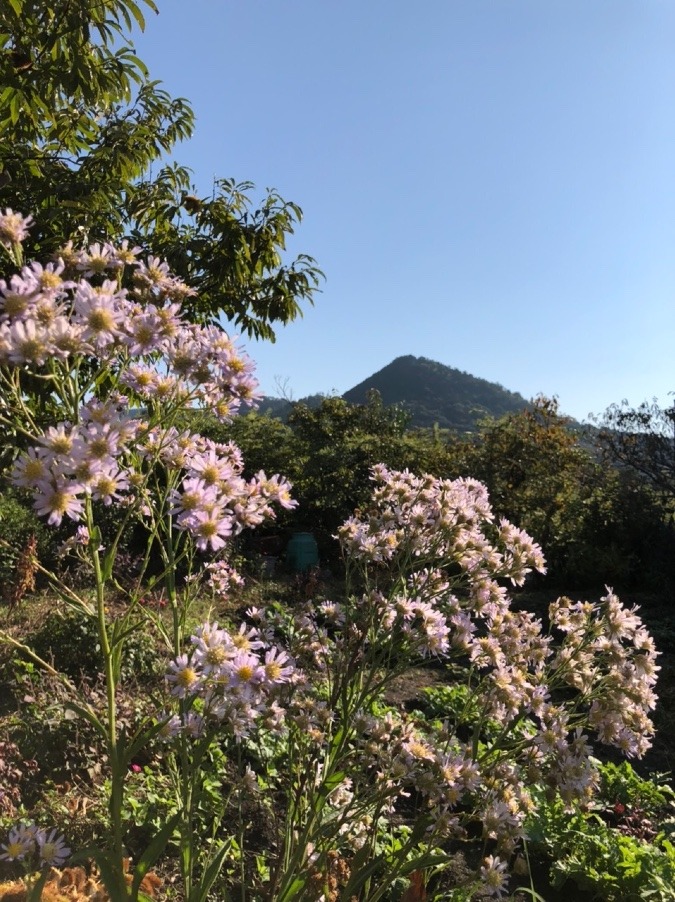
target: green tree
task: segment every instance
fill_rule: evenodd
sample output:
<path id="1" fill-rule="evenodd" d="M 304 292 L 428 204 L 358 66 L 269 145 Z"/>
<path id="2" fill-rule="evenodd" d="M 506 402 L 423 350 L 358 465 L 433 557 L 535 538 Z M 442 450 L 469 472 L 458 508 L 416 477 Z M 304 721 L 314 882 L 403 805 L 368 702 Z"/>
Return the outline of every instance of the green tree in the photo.
<path id="1" fill-rule="evenodd" d="M 653 584 L 664 583 L 663 551 L 667 536 L 664 530 L 663 511 L 652 491 L 628 472 L 602 463 L 588 436 L 560 412 L 557 400 L 538 397 L 527 411 L 484 421 L 477 436 L 467 439 L 456 439 L 449 444 L 448 453 L 453 462 L 453 473 L 477 478 L 487 485 L 495 513 L 521 525 L 543 546 L 552 580 L 570 585 L 643 584 L 649 579 Z"/>
<path id="2" fill-rule="evenodd" d="M 580 446 L 579 437 L 570 427 L 571 421 L 560 413 L 557 400 L 538 396 L 527 410 L 495 419 L 483 420 L 476 441 L 454 442 L 454 450 L 464 472 L 484 482 L 488 487 L 495 510 L 532 533 L 545 548 L 549 546 L 560 523 L 560 513 L 568 496 L 587 475 L 592 462 L 588 453 Z"/>
<path id="3" fill-rule="evenodd" d="M 365 404 L 351 404 L 339 397 L 325 398 L 319 407 L 313 409 L 301 404 L 296 405 L 287 422 L 293 433 L 296 452 L 296 472 L 291 474 L 300 504 L 296 516 L 315 532 L 323 555 L 336 554 L 337 546 L 333 539 L 339 525 L 367 502 L 372 492 L 371 469 L 376 463 L 383 463 L 393 469 L 409 469 L 416 473 L 437 473 L 445 466 L 446 450 L 427 433 L 407 431 L 408 415 L 398 407 L 384 405 L 378 392 L 372 391 Z"/>
<path id="4" fill-rule="evenodd" d="M 187 168 L 166 161 L 177 142 L 191 137 L 194 125 L 193 110 L 184 98 L 173 98 L 149 77 L 145 64 L 136 56 L 131 38 L 132 25 L 145 28 L 144 11 L 158 12 L 153 0 L 3 0 L 0 13 L 0 206 L 33 215 L 35 222 L 25 249 L 29 258 L 46 258 L 71 239 L 77 244 L 126 236 L 149 252 L 166 258 L 175 272 L 200 291 L 191 312 L 196 319 L 209 321 L 223 315 L 249 334 L 274 340 L 274 324 L 287 323 L 300 314 L 302 302 L 311 302 L 322 275 L 311 258 L 303 254 L 291 261 L 284 260 L 286 240 L 302 217 L 302 210 L 273 191 L 254 204 L 252 184 L 223 179 L 216 182 L 212 197 L 199 199 Z"/>
<path id="5" fill-rule="evenodd" d="M 636 408 L 631 407 L 626 401 L 610 406 L 596 422 L 600 428 L 597 441 L 606 459 L 616 466 L 627 467 L 642 478 L 663 496 L 665 501 L 671 505 L 675 502 L 675 404 L 669 408 L 661 407 L 655 399 L 651 403 L 644 402 Z"/>
<path id="6" fill-rule="evenodd" d="M 315 533 L 324 561 L 338 555 L 338 547 L 333 538 L 339 525 L 359 507 L 366 504 L 372 492 L 371 468 L 380 461 L 395 469 L 409 469 L 417 473 L 438 473 L 448 468 L 448 457 L 444 446 L 427 432 L 407 431 L 407 415 L 399 408 L 385 406 L 377 392 L 372 392 L 366 404 L 350 404 L 338 396 L 323 398 L 318 406 L 311 407 L 303 403 L 294 404 L 287 425 L 274 416 L 254 414 L 238 417 L 225 427 L 204 413 L 189 426 L 217 441 L 234 440 L 244 454 L 246 477 L 252 477 L 260 468 L 269 473 L 282 473 L 293 482 L 292 496 L 300 503 L 294 511 L 279 511 L 276 527 L 283 529 L 310 529 Z"/>

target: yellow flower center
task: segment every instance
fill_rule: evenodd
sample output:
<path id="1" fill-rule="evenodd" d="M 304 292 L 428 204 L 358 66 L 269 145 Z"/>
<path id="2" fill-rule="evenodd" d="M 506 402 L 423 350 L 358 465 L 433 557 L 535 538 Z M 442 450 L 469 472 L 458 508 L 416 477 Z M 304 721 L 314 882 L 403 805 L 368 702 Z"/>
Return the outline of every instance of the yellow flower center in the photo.
<path id="1" fill-rule="evenodd" d="M 27 307 L 27 301 L 22 295 L 7 295 L 4 300 L 4 312 L 8 315 L 13 317 L 24 313 Z"/>
<path id="2" fill-rule="evenodd" d="M 110 310 L 103 308 L 99 308 L 91 311 L 87 320 L 89 327 L 95 332 L 112 331 L 115 327 L 115 322 L 114 317 Z"/>
<path id="3" fill-rule="evenodd" d="M 63 435 L 58 435 L 51 439 L 50 442 L 49 448 L 56 454 L 68 454 L 72 449 L 73 445 L 73 441 L 69 436 Z"/>
<path id="4" fill-rule="evenodd" d="M 50 507 L 53 511 L 64 515 L 67 511 L 70 498 L 68 493 L 61 491 L 56 491 L 52 494 Z"/>
<path id="5" fill-rule="evenodd" d="M 210 665 L 219 665 L 225 660 L 226 656 L 225 649 L 219 646 L 213 648 L 209 648 L 205 656 L 206 662 Z"/>
<path id="6" fill-rule="evenodd" d="M 38 459 L 29 458 L 27 459 L 23 469 L 24 477 L 31 481 L 40 479 L 46 470 L 42 461 Z"/>
<path id="7" fill-rule="evenodd" d="M 41 288 L 46 290 L 58 288 L 62 283 L 61 277 L 55 273 L 50 271 L 44 271 L 41 275 L 39 281 Z"/>
<path id="8" fill-rule="evenodd" d="M 15 859 L 24 854 L 26 850 L 23 844 L 19 842 L 16 841 L 7 843 L 7 854 L 10 858 Z"/>
<path id="9" fill-rule="evenodd" d="M 104 438 L 99 437 L 99 438 L 94 439 L 90 442 L 88 450 L 91 457 L 98 459 L 105 457 L 109 454 L 109 442 Z"/>
<path id="10" fill-rule="evenodd" d="M 38 339 L 25 339 L 20 343 L 19 348 L 22 356 L 27 360 L 35 360 L 43 353 L 45 348 L 43 343 Z"/>
<path id="11" fill-rule="evenodd" d="M 265 665 L 265 672 L 268 679 L 272 681 L 279 679 L 282 673 L 282 668 L 280 664 L 276 661 L 272 661 Z"/>
<path id="12" fill-rule="evenodd" d="M 218 469 L 214 464 L 209 466 L 205 467 L 201 474 L 204 481 L 207 485 L 213 485 L 217 483 L 219 479 Z"/>
<path id="13" fill-rule="evenodd" d="M 253 677 L 255 672 L 253 667 L 248 664 L 244 664 L 237 668 L 236 673 L 239 679 L 243 682 L 249 682 Z"/>
<path id="14" fill-rule="evenodd" d="M 188 688 L 194 684 L 198 679 L 196 671 L 192 667 L 186 666 L 176 674 L 176 683 L 183 688 Z"/>

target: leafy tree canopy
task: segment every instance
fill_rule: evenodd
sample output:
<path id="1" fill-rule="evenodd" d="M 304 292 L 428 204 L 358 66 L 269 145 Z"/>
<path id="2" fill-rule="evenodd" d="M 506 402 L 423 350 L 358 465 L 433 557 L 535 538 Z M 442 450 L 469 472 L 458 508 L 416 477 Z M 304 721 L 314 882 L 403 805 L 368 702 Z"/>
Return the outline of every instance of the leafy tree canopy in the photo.
<path id="1" fill-rule="evenodd" d="M 644 402 L 636 408 L 631 407 L 626 401 L 610 406 L 601 418 L 597 421 L 599 426 L 598 441 L 605 455 L 612 463 L 628 467 L 639 474 L 668 499 L 675 500 L 675 405 L 669 408 L 663 408 L 655 401 Z"/>
<path id="2" fill-rule="evenodd" d="M 211 197 L 199 198 L 187 168 L 165 162 L 152 177 L 151 166 L 164 162 L 176 143 L 192 136 L 194 113 L 185 98 L 172 98 L 150 75 L 135 53 L 130 33 L 134 23 L 144 29 L 146 12 L 158 12 L 152 0 L 3 0 L 0 11 L 0 207 L 31 214 L 35 221 L 26 250 L 28 256 L 46 258 L 69 240 L 81 243 L 128 236 L 135 244 L 168 260 L 172 270 L 200 292 L 190 311 L 196 320 L 209 321 L 223 315 L 250 335 L 274 340 L 273 324 L 286 323 L 300 315 L 302 302 L 311 302 L 322 275 L 312 258 L 302 254 L 289 263 L 284 258 L 286 240 L 302 217 L 301 209 L 270 190 L 260 202 L 253 203 L 253 185 L 223 178 L 216 183 Z"/>

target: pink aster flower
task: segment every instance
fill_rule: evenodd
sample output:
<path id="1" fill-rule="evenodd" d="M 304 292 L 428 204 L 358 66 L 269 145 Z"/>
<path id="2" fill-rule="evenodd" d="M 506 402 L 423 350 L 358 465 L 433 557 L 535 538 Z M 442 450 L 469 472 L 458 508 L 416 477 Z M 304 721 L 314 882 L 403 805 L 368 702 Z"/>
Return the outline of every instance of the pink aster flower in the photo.
<path id="1" fill-rule="evenodd" d="M 210 547 L 213 551 L 217 551 L 225 546 L 225 539 L 233 534 L 233 522 L 232 517 L 220 508 L 216 507 L 211 511 L 199 510 L 194 512 L 186 526 L 195 539 L 197 548 L 201 551 L 205 551 Z"/>
<path id="2" fill-rule="evenodd" d="M 49 338 L 53 355 L 61 359 L 66 359 L 71 356 L 91 350 L 82 337 L 84 330 L 82 326 L 70 322 L 67 317 L 58 315 L 49 326 Z"/>
<path id="3" fill-rule="evenodd" d="M 199 477 L 208 486 L 214 485 L 227 480 L 233 475 L 233 469 L 232 464 L 229 459 L 220 457 L 215 449 L 211 448 L 206 451 L 192 457 L 189 463 L 189 471 Z"/>
<path id="4" fill-rule="evenodd" d="M 113 427 L 106 423 L 99 424 L 93 423 L 85 429 L 80 431 L 75 441 L 74 453 L 79 457 L 94 461 L 98 461 L 107 465 L 111 464 L 119 453 L 120 433 Z"/>
<path id="5" fill-rule="evenodd" d="M 33 506 L 39 515 L 48 516 L 48 524 L 59 526 L 65 514 L 74 521 L 81 520 L 84 509 L 82 501 L 78 498 L 78 494 L 81 490 L 81 485 L 63 480 L 54 480 L 47 482 L 41 482 L 37 484 L 38 493 L 35 498 Z"/>
<path id="6" fill-rule="evenodd" d="M 190 639 L 195 646 L 194 659 L 195 663 L 203 670 L 204 674 L 218 673 L 225 661 L 232 657 L 235 651 L 228 632 L 218 628 L 218 623 L 204 623 Z"/>
<path id="7" fill-rule="evenodd" d="M 499 898 L 507 894 L 506 886 L 508 879 L 507 864 L 495 856 L 486 856 L 480 870 L 480 875 L 482 882 L 482 888 L 490 895 Z"/>
<path id="8" fill-rule="evenodd" d="M 108 270 L 116 268 L 116 264 L 114 261 L 112 249 L 110 245 L 102 245 L 96 242 L 86 250 L 80 252 L 76 266 L 85 278 L 95 275 L 102 275 Z"/>
<path id="9" fill-rule="evenodd" d="M 11 362 L 19 364 L 30 363 L 40 366 L 44 364 L 50 355 L 50 338 L 47 330 L 32 319 L 27 319 L 22 321 L 16 321 L 12 323 L 7 338 L 9 342 L 8 358 Z"/>
<path id="10" fill-rule="evenodd" d="M 182 726 L 182 721 L 178 715 L 172 715 L 164 714 L 162 718 L 160 718 L 161 726 L 159 730 L 158 737 L 161 741 L 168 742 L 175 738 L 181 732 Z"/>
<path id="11" fill-rule="evenodd" d="M 10 862 L 17 861 L 22 861 L 27 855 L 31 855 L 34 852 L 36 844 L 36 828 L 32 825 L 18 825 L 10 830 L 7 843 L 1 845 L 0 859 Z"/>
<path id="12" fill-rule="evenodd" d="M 45 830 L 38 831 L 36 838 L 41 866 L 53 867 L 57 867 L 64 863 L 71 854 L 71 850 L 65 844 L 65 840 L 63 836 L 58 835 L 55 828 L 49 833 Z"/>
<path id="13" fill-rule="evenodd" d="M 264 669 L 265 679 L 269 682 L 278 684 L 288 682 L 291 678 L 295 668 L 292 661 L 287 653 L 275 647 L 268 650 L 265 655 L 264 664 Z"/>
<path id="14" fill-rule="evenodd" d="M 141 356 L 150 354 L 161 349 L 165 341 L 160 330 L 161 326 L 156 316 L 149 312 L 145 311 L 137 313 L 130 318 L 126 326 L 126 334 L 124 341 L 132 356 Z"/>
<path id="15" fill-rule="evenodd" d="M 26 279 L 33 280 L 43 296 L 55 297 L 63 297 L 67 289 L 74 287 L 75 283 L 71 280 L 66 281 L 61 277 L 65 267 L 63 261 L 59 260 L 44 266 L 36 260 L 22 269 L 22 276 Z"/>
<path id="16" fill-rule="evenodd" d="M 227 663 L 227 669 L 230 680 L 230 686 L 236 688 L 246 690 L 262 682 L 265 678 L 265 669 L 261 664 L 257 656 L 245 651 L 240 651 Z"/>
<path id="17" fill-rule="evenodd" d="M 90 486 L 93 500 L 103 500 L 104 505 L 109 506 L 115 501 L 120 500 L 123 493 L 129 489 L 129 480 L 128 475 L 115 466 L 103 468 L 97 473 L 96 473 Z"/>
<path id="18" fill-rule="evenodd" d="M 141 289 L 146 290 L 160 289 L 166 282 L 171 280 L 168 264 L 155 257 L 149 257 L 147 263 L 142 261 L 136 261 L 136 267 L 133 278 L 135 284 Z"/>
<path id="19" fill-rule="evenodd" d="M 184 698 L 189 695 L 195 695 L 200 689 L 202 682 L 202 674 L 199 668 L 191 662 L 186 654 L 182 654 L 169 664 L 169 672 L 167 675 L 167 681 L 172 684 L 171 695 L 180 698 Z"/>
<path id="20" fill-rule="evenodd" d="M 0 213 L 0 244 L 11 250 L 13 245 L 22 243 L 28 235 L 29 229 L 33 222 L 32 216 L 25 217 L 18 213 L 16 213 L 10 208 L 6 208 L 4 213 Z"/>
<path id="21" fill-rule="evenodd" d="M 126 313 L 125 291 L 118 291 L 115 283 L 106 281 L 101 289 L 95 289 L 86 282 L 79 283 L 74 300 L 74 323 L 84 326 L 83 339 L 91 343 L 98 351 L 117 341 L 122 334 L 121 326 Z"/>
<path id="22" fill-rule="evenodd" d="M 48 427 L 42 436 L 37 439 L 38 443 L 48 450 L 56 457 L 69 457 L 73 451 L 76 435 L 74 430 L 66 424 L 61 423 L 54 427 Z"/>
<path id="23" fill-rule="evenodd" d="M 217 499 L 217 491 L 214 485 L 207 486 L 203 480 L 198 478 L 189 478 L 184 480 L 181 486 L 182 491 L 172 490 L 170 497 L 170 510 L 171 514 L 178 517 L 179 526 L 186 526 L 190 524 L 190 519 L 198 511 L 212 508 Z"/>
<path id="24" fill-rule="evenodd" d="M 9 279 L 9 284 L 3 280 L 0 280 L 0 318 L 4 320 L 11 320 L 25 316 L 33 309 L 36 295 L 40 289 L 37 283 L 33 278 L 24 278 L 15 274 Z"/>
<path id="25" fill-rule="evenodd" d="M 19 456 L 14 465 L 11 477 L 11 482 L 16 486 L 28 489 L 34 489 L 37 483 L 48 478 L 49 474 L 49 469 L 42 449 L 34 448 L 29 448 Z"/>
<path id="26" fill-rule="evenodd" d="M 127 265 L 134 266 L 138 265 L 136 257 L 141 252 L 141 248 L 137 246 L 130 247 L 128 239 L 124 239 L 119 245 L 105 244 L 103 249 L 107 259 L 109 268 L 115 270 L 123 269 Z"/>

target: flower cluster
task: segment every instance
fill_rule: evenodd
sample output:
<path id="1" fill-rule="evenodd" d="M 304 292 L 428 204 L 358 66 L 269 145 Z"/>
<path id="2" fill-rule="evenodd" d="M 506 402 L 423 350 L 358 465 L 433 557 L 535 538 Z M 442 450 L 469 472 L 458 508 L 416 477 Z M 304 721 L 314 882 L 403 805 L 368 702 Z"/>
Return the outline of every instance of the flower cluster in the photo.
<path id="1" fill-rule="evenodd" d="M 242 624 L 238 632 L 232 633 L 213 623 L 206 622 L 199 627 L 191 637 L 192 648 L 172 661 L 166 678 L 171 696 L 189 703 L 181 713 L 165 719 L 161 734 L 167 740 L 183 731 L 195 737 L 202 735 L 211 724 L 230 731 L 238 741 L 248 736 L 256 723 L 261 720 L 268 729 L 279 730 L 283 724 L 285 711 L 278 701 L 284 688 L 301 682 L 301 675 L 291 657 L 256 629 Z"/>
<path id="2" fill-rule="evenodd" d="M 33 491 L 35 496 L 34 507 L 39 514 L 47 517 L 50 525 L 59 525 L 65 515 L 77 522 L 82 518 L 84 509 L 82 498 L 87 495 L 108 505 L 120 500 L 130 490 L 130 473 L 123 461 L 129 444 L 137 437 L 141 424 L 127 415 L 124 401 L 101 403 L 92 399 L 80 408 L 80 422 L 76 424 L 63 423 L 47 428 L 37 439 L 37 443 L 19 456 L 13 470 L 12 481 L 16 486 Z"/>
<path id="3" fill-rule="evenodd" d="M 552 625 L 566 635 L 552 663 L 553 674 L 566 684 L 583 693 L 592 694 L 588 723 L 602 742 L 618 748 L 629 757 L 642 756 L 649 748 L 654 729 L 647 713 L 654 709 L 657 699 L 654 689 L 660 668 L 656 665 L 657 653 L 653 641 L 637 613 L 637 607 L 626 609 L 610 588 L 598 605 L 561 599 L 550 606 L 549 614 Z"/>
<path id="4" fill-rule="evenodd" d="M 200 326 L 187 321 L 181 311 L 181 301 L 195 293 L 168 271 L 168 267 L 153 257 L 144 262 L 136 258 L 139 249 L 105 244 L 77 252 L 70 244 L 61 250 L 55 262 L 44 265 L 32 262 L 7 281 L 0 279 L 0 365 L 7 367 L 26 366 L 48 370 L 57 364 L 71 369 L 80 358 L 94 358 L 104 367 L 121 374 L 119 381 L 136 398 L 147 404 L 160 400 L 198 402 L 210 408 L 223 419 L 234 414 L 242 402 L 251 403 L 257 396 L 251 361 L 236 348 L 235 340 L 217 326 Z M 24 236 L 27 220 L 15 223 L 9 211 L 0 220 L 0 241 L 6 235 Z M 126 270 L 131 270 L 131 288 L 121 287 Z"/>
<path id="5" fill-rule="evenodd" d="M 17 861 L 32 864 L 36 862 L 39 867 L 45 867 L 58 866 L 64 863 L 72 852 L 65 844 L 65 839 L 54 829 L 50 831 L 32 824 L 19 824 L 11 829 L 8 836 L 8 841 L 0 846 L 0 859 L 11 862 Z"/>
<path id="6" fill-rule="evenodd" d="M 218 444 L 169 425 L 174 412 L 201 404 L 223 419 L 232 416 L 242 402 L 252 403 L 256 396 L 251 362 L 237 348 L 233 339 L 217 326 L 195 326 L 181 314 L 181 300 L 193 293 L 157 259 L 137 260 L 139 249 L 99 243 L 79 252 L 69 243 L 51 264 L 32 263 L 0 285 L 0 379 L 17 409 L 26 411 L 21 380 L 15 377 L 27 369 L 44 382 L 46 393 L 67 418 L 41 432 L 29 418 L 27 425 L 36 442 L 19 456 L 12 473 L 13 483 L 34 493 L 34 508 L 54 526 L 65 518 L 82 521 L 87 498 L 107 504 L 134 505 L 149 514 L 154 508 L 147 489 L 148 475 L 158 462 L 169 472 L 170 504 L 178 529 L 190 533 L 200 551 L 223 549 L 227 538 L 274 515 L 272 505 L 293 506 L 287 481 L 260 473 L 252 480 L 244 481 L 241 454 L 233 444 Z M 29 222 L 8 211 L 0 220 L 1 234 L 23 235 Z M 98 387 L 103 381 L 109 385 L 102 401 Z"/>
<path id="7" fill-rule="evenodd" d="M 239 449 L 231 443 L 217 443 L 197 435 L 186 433 L 180 434 L 173 430 L 166 432 L 157 430 L 150 434 L 145 450 L 156 448 L 159 458 L 166 466 L 180 468 L 183 478 L 178 488 L 171 490 L 169 500 L 178 528 L 189 532 L 194 538 L 198 549 L 218 551 L 223 548 L 228 537 L 236 534 L 246 527 L 254 527 L 274 516 L 272 505 L 276 503 L 289 510 L 298 504 L 290 498 L 290 484 L 278 476 L 268 478 L 261 472 L 248 481 L 242 477 L 243 461 Z"/>
<path id="8" fill-rule="evenodd" d="M 531 570 L 546 572 L 541 548 L 527 535 L 502 519 L 497 533 L 493 541 L 487 534 L 493 530 L 494 516 L 490 506 L 486 486 L 472 479 L 443 480 L 430 476 L 417 477 L 408 471 L 394 473 L 381 464 L 373 468 L 373 479 L 376 484 L 371 508 L 362 516 L 350 518 L 339 530 L 338 536 L 346 555 L 355 560 L 390 563 L 407 558 L 412 562 L 430 560 L 451 561 L 475 582 L 485 578 L 506 577 L 519 586 Z"/>
<path id="9" fill-rule="evenodd" d="M 244 579 L 227 561 L 219 560 L 207 564 L 205 568 L 208 576 L 208 581 L 212 592 L 216 598 L 226 599 L 230 597 L 244 586 Z"/>
<path id="10" fill-rule="evenodd" d="M 527 788 L 536 782 L 555 790 L 567 806 L 593 797 L 598 777 L 587 732 L 629 755 L 643 755 L 655 730 L 648 714 L 655 705 L 656 651 L 635 609 L 626 609 L 611 591 L 596 604 L 561 599 L 550 607 L 551 635 L 544 632 L 541 621 L 527 611 L 513 610 L 501 579 L 521 584 L 529 571 L 545 569 L 541 550 L 526 534 L 506 521 L 496 522 L 484 487 L 471 480 L 443 480 L 390 471 L 381 465 L 374 470 L 375 490 L 371 507 L 347 521 L 338 533 L 346 558 L 359 563 L 377 588 L 353 600 L 320 643 L 335 648 L 353 642 L 352 661 L 397 661 L 432 655 L 452 662 L 453 673 L 466 675 L 468 692 L 461 708 L 448 712 L 442 746 L 429 737 L 401 737 L 395 762 L 385 758 L 398 745 L 388 724 L 371 725 L 380 762 L 367 765 L 392 779 L 405 779 L 427 799 L 436 824 L 452 823 L 458 801 L 467 802 L 485 837 L 508 855 L 515 847 L 534 803 Z M 485 865 L 485 881 L 498 893 L 503 868 L 493 861 Z M 468 788 L 457 776 L 467 769 L 458 762 L 470 762 L 475 782 Z M 454 783 L 440 776 L 454 774 Z"/>

